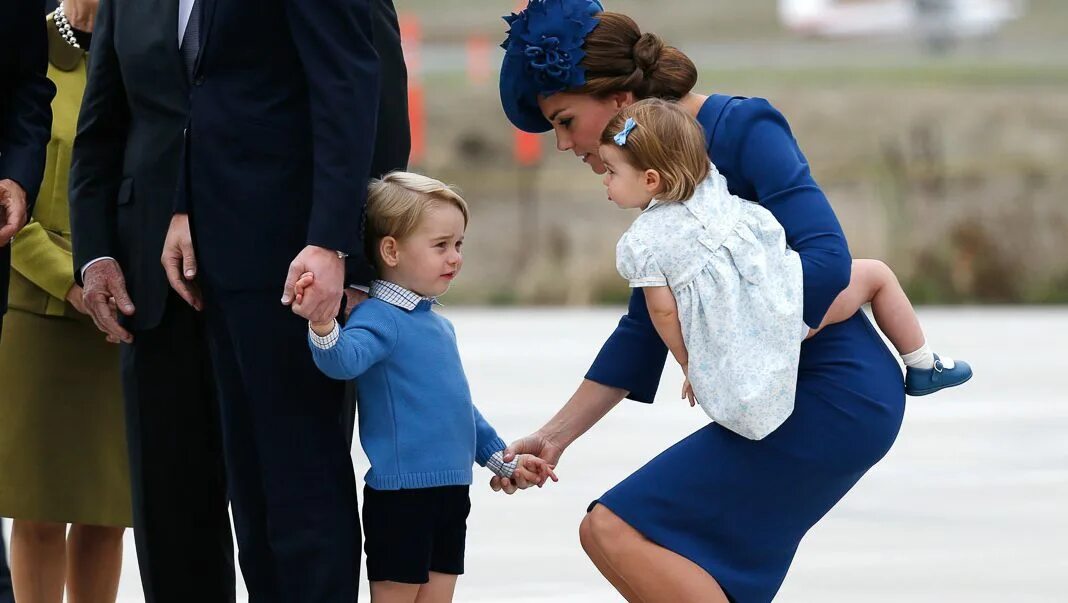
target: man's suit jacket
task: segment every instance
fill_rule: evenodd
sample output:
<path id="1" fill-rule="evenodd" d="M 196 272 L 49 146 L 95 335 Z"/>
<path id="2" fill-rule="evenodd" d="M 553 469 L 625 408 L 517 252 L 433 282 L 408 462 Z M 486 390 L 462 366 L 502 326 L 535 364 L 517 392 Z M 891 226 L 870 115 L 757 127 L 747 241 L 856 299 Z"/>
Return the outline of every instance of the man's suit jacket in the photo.
<path id="1" fill-rule="evenodd" d="M 389 171 L 406 169 L 410 153 L 411 143 L 407 96 L 407 72 L 403 55 L 397 14 L 392 0 L 374 0 L 373 32 L 375 48 L 379 56 L 380 70 L 380 90 L 374 151 L 370 175 L 374 177 L 380 177 Z M 374 277 L 372 263 L 362 252 L 353 256 L 346 262 L 346 284 L 368 285 Z"/>
<path id="2" fill-rule="evenodd" d="M 190 215 L 201 278 L 213 287 L 234 290 L 264 289 L 279 294 L 291 260 L 308 244 L 356 255 L 362 252 L 362 221 L 375 138 L 380 82 L 379 60 L 373 45 L 373 0 L 204 0 L 200 51 L 193 76 L 190 113 L 183 164 L 175 210 Z"/>
<path id="3" fill-rule="evenodd" d="M 102 0 L 95 23 L 88 75 L 72 156 L 70 202 L 75 276 L 80 282 L 82 266 L 94 259 L 107 256 L 118 260 L 137 311 L 125 324 L 135 330 L 156 327 L 163 313 L 169 289 L 161 263 L 162 246 L 171 219 L 188 108 L 189 86 L 178 48 L 177 32 L 179 0 Z"/>
<path id="4" fill-rule="evenodd" d="M 39 191 L 51 126 L 50 102 L 55 92 L 55 87 L 46 77 L 48 59 L 45 23 L 45 5 L 43 0 L 6 0 L 0 3 L 0 180 L 10 179 L 18 183 L 26 191 L 30 214 Z M 0 249 L 0 317 L 6 310 L 10 255 L 10 246 L 6 245 Z"/>
<path id="5" fill-rule="evenodd" d="M 89 78 L 73 153 L 71 180 L 71 218 L 74 241 L 75 277 L 80 280 L 82 267 L 93 259 L 108 256 L 118 259 L 138 312 L 125 322 L 133 329 L 154 328 L 162 316 L 169 289 L 159 258 L 173 209 L 184 130 L 188 117 L 189 86 L 177 45 L 178 0 L 102 0 L 95 28 Z M 375 0 L 374 33 L 383 68 L 382 88 L 393 98 L 380 104 L 380 131 L 390 134 L 376 140 L 373 175 L 404 167 L 410 150 L 406 96 L 406 77 L 396 16 L 391 0 Z M 367 281 L 366 263 L 360 256 L 349 262 L 350 283 Z"/>

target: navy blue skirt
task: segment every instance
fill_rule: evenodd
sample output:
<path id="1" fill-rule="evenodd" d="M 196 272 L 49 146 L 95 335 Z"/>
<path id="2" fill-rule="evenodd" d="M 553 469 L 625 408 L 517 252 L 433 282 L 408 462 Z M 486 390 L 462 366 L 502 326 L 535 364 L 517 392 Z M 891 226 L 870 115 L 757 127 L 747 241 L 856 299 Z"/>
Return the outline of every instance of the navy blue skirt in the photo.
<path id="1" fill-rule="evenodd" d="M 847 321 L 829 327 L 803 344 L 794 413 L 779 429 L 761 441 L 750 441 L 713 423 L 706 426 L 671 447 L 596 500 L 654 542 L 695 562 L 715 578 L 733 602 L 752 603 L 770 601 L 781 585 L 801 539 L 892 446 L 901 425 L 904 409 L 903 378 L 898 364 L 862 312 Z"/>

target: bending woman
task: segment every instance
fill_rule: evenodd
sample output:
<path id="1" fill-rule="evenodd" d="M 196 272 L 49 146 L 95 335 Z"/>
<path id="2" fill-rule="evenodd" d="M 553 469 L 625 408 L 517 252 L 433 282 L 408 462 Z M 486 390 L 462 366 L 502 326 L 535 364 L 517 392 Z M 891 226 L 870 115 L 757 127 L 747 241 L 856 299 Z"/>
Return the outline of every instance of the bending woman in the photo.
<path id="1" fill-rule="evenodd" d="M 900 367 L 861 311 L 845 321 L 828 327 L 802 345 L 794 412 L 774 433 L 759 441 L 747 440 L 712 422 L 671 447 L 596 500 L 579 528 L 582 546 L 600 571 L 628 601 L 771 601 L 782 583 L 800 540 L 893 445 L 904 412 L 904 387 Z M 765 100 L 694 93 L 698 73 L 691 60 L 622 14 L 606 12 L 593 0 L 533 0 L 523 12 L 505 19 L 511 24 L 500 81 L 502 106 L 513 125 L 528 132 L 555 132 L 558 150 L 572 152 L 599 174 L 605 172 L 597 153 L 601 131 L 619 110 L 638 100 L 653 97 L 675 100 L 704 127 L 709 157 L 725 177 L 731 193 L 763 204 L 784 227 L 789 245 L 802 257 L 805 323 L 817 329 L 829 307 L 850 280 L 851 259 L 843 232 L 826 198 L 814 179 L 784 117 Z M 509 453 L 531 453 L 556 464 L 562 452 L 624 398 L 652 403 L 668 352 L 650 321 L 643 293 L 635 290 L 628 311 L 601 350 L 575 394 L 543 428 L 509 446 Z M 529 485 L 493 479 L 492 487 L 510 492 Z"/>

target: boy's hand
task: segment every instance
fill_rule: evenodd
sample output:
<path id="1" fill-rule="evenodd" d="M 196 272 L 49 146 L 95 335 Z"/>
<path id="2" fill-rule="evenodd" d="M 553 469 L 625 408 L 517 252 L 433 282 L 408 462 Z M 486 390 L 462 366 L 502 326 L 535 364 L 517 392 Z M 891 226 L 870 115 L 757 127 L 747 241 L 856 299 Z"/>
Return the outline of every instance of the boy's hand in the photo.
<path id="1" fill-rule="evenodd" d="M 555 482 L 559 480 L 554 471 L 555 466 L 534 455 L 524 454 L 516 456 L 517 465 L 513 474 L 513 478 L 517 476 L 521 477 L 531 484 L 535 484 L 542 487 L 547 480 L 550 479 Z"/>
<path id="2" fill-rule="evenodd" d="M 296 303 L 299 304 L 303 301 L 304 290 L 310 287 L 314 284 L 314 274 L 311 272 L 305 272 L 300 277 L 294 286 L 294 288 Z"/>

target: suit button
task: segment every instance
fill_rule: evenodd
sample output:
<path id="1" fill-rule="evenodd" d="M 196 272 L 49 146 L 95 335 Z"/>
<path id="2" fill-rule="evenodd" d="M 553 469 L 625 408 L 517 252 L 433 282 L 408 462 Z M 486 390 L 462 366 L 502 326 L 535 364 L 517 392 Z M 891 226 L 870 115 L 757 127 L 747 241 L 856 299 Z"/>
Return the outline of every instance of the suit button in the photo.
<path id="1" fill-rule="evenodd" d="M 199 86 L 203 84 L 204 82 L 204 77 L 202 76 L 197 76 L 194 80 L 194 84 L 195 86 Z"/>

